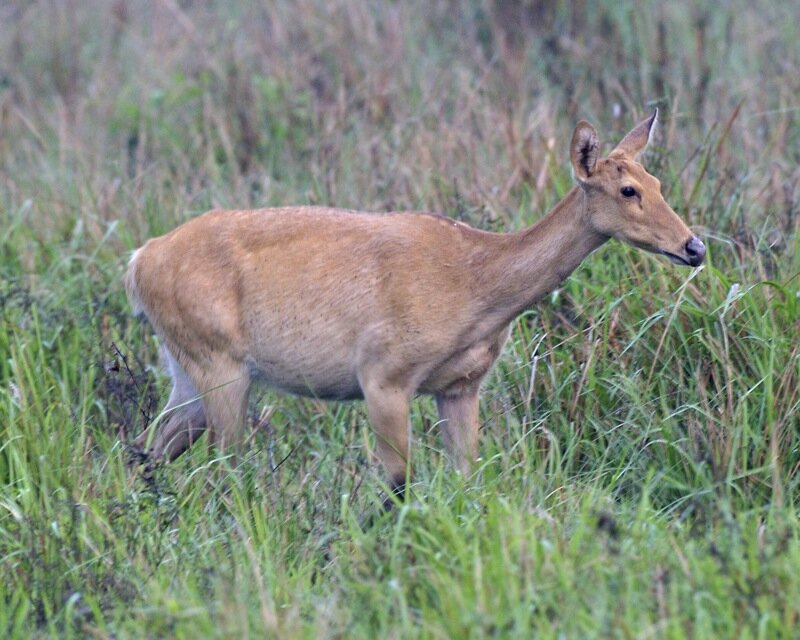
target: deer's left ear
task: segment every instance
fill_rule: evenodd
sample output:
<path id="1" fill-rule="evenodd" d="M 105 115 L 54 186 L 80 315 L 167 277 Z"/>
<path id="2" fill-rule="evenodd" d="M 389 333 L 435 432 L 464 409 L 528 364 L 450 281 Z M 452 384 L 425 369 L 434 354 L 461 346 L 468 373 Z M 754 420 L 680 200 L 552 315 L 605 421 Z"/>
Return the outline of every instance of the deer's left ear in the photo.
<path id="1" fill-rule="evenodd" d="M 636 159 L 646 148 L 651 139 L 656 127 L 658 112 L 657 108 L 650 117 L 640 123 L 631 130 L 616 147 L 614 151 L 620 151 L 631 158 Z"/>
<path id="2" fill-rule="evenodd" d="M 570 151 L 571 162 L 574 170 L 575 178 L 579 181 L 585 181 L 594 173 L 599 153 L 599 140 L 596 132 L 593 126 L 585 121 L 580 121 L 576 127 L 572 139 Z"/>

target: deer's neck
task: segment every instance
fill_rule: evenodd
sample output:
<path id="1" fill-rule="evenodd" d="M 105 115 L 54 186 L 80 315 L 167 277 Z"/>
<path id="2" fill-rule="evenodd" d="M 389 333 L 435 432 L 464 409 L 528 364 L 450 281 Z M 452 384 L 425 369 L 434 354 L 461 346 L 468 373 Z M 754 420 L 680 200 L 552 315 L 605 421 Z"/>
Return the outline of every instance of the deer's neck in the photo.
<path id="1" fill-rule="evenodd" d="M 520 232 L 503 235 L 481 269 L 482 291 L 486 292 L 485 312 L 501 322 L 508 322 L 554 289 L 577 268 L 584 258 L 604 243 L 608 238 L 590 227 L 585 207 L 585 196 L 582 189 L 575 187 L 538 223 Z"/>

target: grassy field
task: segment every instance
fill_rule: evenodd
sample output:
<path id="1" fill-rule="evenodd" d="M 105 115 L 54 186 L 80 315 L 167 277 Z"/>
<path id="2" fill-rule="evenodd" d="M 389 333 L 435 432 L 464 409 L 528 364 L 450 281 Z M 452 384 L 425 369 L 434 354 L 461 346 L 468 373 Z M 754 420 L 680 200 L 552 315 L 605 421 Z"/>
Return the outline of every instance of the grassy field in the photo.
<path id="1" fill-rule="evenodd" d="M 313 0 L 245 2 L 67 0 L 0 4 L 0 633 L 3 637 L 438 638 L 796 638 L 800 612 L 800 90 L 797 6 L 788 0 L 675 3 L 446 1 L 364 2 Z M 166 468 L 131 468 L 126 443 L 157 413 L 169 390 L 150 331 L 132 318 L 120 282 L 129 250 L 208 208 L 317 203 L 372 210 L 428 209 L 495 231 L 519 229 L 539 219 L 571 186 L 567 144 L 576 121 L 588 118 L 610 145 L 657 105 L 663 122 L 644 164 L 662 180 L 666 198 L 708 244 L 707 264 L 691 271 L 611 242 L 587 260 L 549 299 L 521 317 L 483 392 L 481 462 L 473 478 L 456 476 L 443 458 L 433 403 L 421 399 L 412 410 L 416 479 L 408 504 L 380 517 L 383 483 L 368 464 L 374 443 L 361 403 L 327 404 L 266 393 L 253 395 L 251 444 L 239 470 L 202 445 Z"/>

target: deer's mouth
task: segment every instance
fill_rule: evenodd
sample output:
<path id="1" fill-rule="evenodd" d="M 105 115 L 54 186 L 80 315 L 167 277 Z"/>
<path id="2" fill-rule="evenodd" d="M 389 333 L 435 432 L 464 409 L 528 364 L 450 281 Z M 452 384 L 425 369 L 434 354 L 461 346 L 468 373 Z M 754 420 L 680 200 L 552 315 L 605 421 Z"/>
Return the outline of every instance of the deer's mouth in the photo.
<path id="1" fill-rule="evenodd" d="M 671 262 L 678 265 L 687 266 L 695 266 L 687 259 L 679 255 L 666 251 L 661 251 L 661 253 L 667 257 Z"/>
<path id="2" fill-rule="evenodd" d="M 703 242 L 693 234 L 684 245 L 682 255 L 666 251 L 662 251 L 673 263 L 687 266 L 696 267 L 702 264 L 706 253 L 706 248 Z"/>

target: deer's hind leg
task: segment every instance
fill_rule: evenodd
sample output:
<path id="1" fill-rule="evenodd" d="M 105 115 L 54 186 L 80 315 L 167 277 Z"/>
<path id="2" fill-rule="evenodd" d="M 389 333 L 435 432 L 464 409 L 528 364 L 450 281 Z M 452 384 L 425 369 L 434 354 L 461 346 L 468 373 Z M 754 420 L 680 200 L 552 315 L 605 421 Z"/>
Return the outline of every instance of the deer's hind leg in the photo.
<path id="1" fill-rule="evenodd" d="M 209 443 L 224 453 L 240 454 L 245 440 L 245 426 L 251 377 L 247 366 L 226 356 L 221 356 L 216 359 L 213 373 L 205 377 L 202 387 L 205 391 L 203 397 L 203 406 L 209 432 Z"/>
<path id="2" fill-rule="evenodd" d="M 152 444 L 148 452 L 150 457 L 157 460 L 164 459 L 171 461 L 188 449 L 202 434 L 206 428 L 206 418 L 201 395 L 194 383 L 169 349 L 164 345 L 163 350 L 167 370 L 171 377 L 173 386 L 167 403 L 162 412 L 164 420 L 158 423 L 153 424 L 137 437 L 134 444 L 144 450 L 152 439 Z M 154 427 L 156 432 L 152 434 Z"/>

